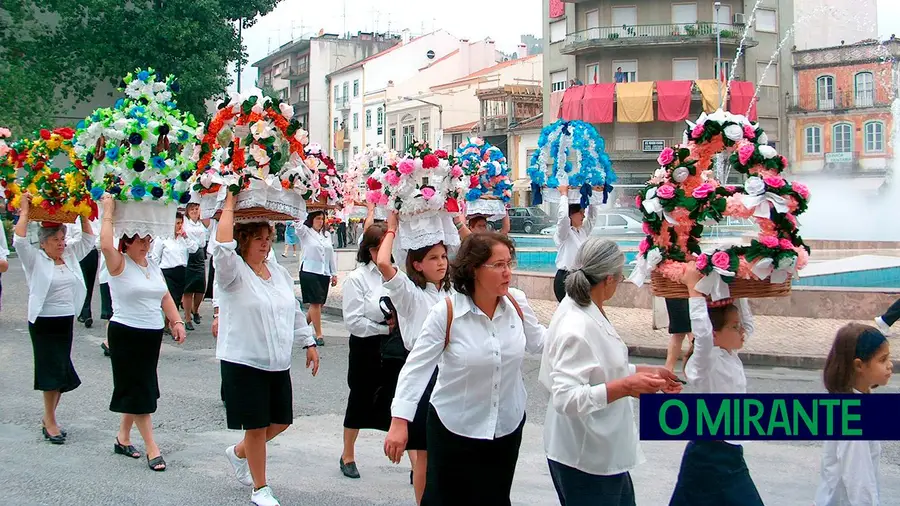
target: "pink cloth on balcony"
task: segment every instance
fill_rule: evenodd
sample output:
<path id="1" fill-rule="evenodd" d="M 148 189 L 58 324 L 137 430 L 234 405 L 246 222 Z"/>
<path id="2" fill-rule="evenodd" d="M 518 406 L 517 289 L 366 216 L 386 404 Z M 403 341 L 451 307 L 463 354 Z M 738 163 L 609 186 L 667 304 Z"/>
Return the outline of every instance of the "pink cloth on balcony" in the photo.
<path id="1" fill-rule="evenodd" d="M 557 18 L 563 16 L 565 13 L 565 5 L 562 0 L 549 0 L 549 18 Z"/>
<path id="2" fill-rule="evenodd" d="M 604 83 L 602 84 L 594 84 L 585 86 L 584 97 L 582 103 L 582 120 L 591 123 L 613 123 L 615 83 Z"/>
<path id="3" fill-rule="evenodd" d="M 586 87 L 582 85 L 574 86 L 567 89 L 562 101 L 562 119 L 567 121 L 580 120 L 582 119 L 582 102 Z"/>
<path id="4" fill-rule="evenodd" d="M 563 98 L 567 90 L 559 90 L 551 93 L 550 98 L 550 112 L 549 116 L 551 121 L 556 121 L 561 117 L 561 113 Z"/>
<path id="5" fill-rule="evenodd" d="M 753 99 L 755 91 L 753 82 L 737 81 L 732 81 L 730 90 L 729 111 L 734 114 L 746 115 L 752 121 L 757 121 L 757 100 Z"/>
<path id="6" fill-rule="evenodd" d="M 656 81 L 658 108 L 657 121 L 678 122 L 687 119 L 690 113 L 691 96 L 693 81 Z"/>

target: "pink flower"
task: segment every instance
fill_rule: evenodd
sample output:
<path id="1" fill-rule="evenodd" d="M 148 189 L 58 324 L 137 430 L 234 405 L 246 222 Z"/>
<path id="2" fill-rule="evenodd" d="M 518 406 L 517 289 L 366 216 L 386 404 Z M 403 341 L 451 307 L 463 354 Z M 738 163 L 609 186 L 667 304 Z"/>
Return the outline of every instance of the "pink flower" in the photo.
<path id="1" fill-rule="evenodd" d="M 708 197 L 712 193 L 715 191 L 715 187 L 710 183 L 704 183 L 692 191 L 692 196 L 697 199 L 704 199 Z"/>
<path id="2" fill-rule="evenodd" d="M 753 140 L 756 139 L 756 132 L 754 128 L 753 128 L 749 125 L 744 125 L 743 127 L 744 137 L 749 140 Z"/>
<path id="3" fill-rule="evenodd" d="M 799 196 L 805 200 L 809 200 L 809 190 L 807 186 L 802 183 L 798 182 L 792 182 L 791 186 L 794 192 L 796 192 Z"/>
<path id="4" fill-rule="evenodd" d="M 433 188 L 429 187 L 423 187 L 421 190 L 422 197 L 426 200 L 428 200 L 432 199 L 435 195 L 435 191 Z"/>
<path id="5" fill-rule="evenodd" d="M 384 194 L 382 192 L 375 190 L 371 190 L 366 193 L 366 199 L 368 202 L 377 203 L 381 202 L 381 198 Z"/>
<path id="6" fill-rule="evenodd" d="M 788 160 L 785 156 L 781 155 L 779 155 L 781 162 L 783 167 L 786 168 L 788 167 Z"/>
<path id="7" fill-rule="evenodd" d="M 11 137 L 11 131 L 7 128 L 0 128 L 0 138 L 7 138 Z"/>
<path id="8" fill-rule="evenodd" d="M 703 134 L 705 130 L 704 126 L 702 124 L 698 124 L 693 127 L 691 134 L 692 138 L 698 138 L 703 135 Z"/>
<path id="9" fill-rule="evenodd" d="M 400 177 L 398 173 L 393 170 L 389 170 L 385 175 L 385 181 L 392 186 L 397 186 L 400 182 Z"/>
<path id="10" fill-rule="evenodd" d="M 785 186 L 786 182 L 782 177 L 772 176 L 768 176 L 764 178 L 765 184 L 770 187 L 778 189 Z"/>
<path id="11" fill-rule="evenodd" d="M 788 213 L 789 214 L 785 214 L 786 219 L 791 223 L 794 229 L 798 228 L 798 224 L 796 219 L 792 214 Z"/>
<path id="12" fill-rule="evenodd" d="M 723 251 L 716 251 L 712 256 L 712 264 L 716 267 L 723 270 L 729 270 L 731 260 L 729 254 Z"/>
<path id="13" fill-rule="evenodd" d="M 670 199 L 674 197 L 675 193 L 675 189 L 671 184 L 666 184 L 658 188 L 657 193 L 657 197 L 665 199 Z"/>
<path id="14" fill-rule="evenodd" d="M 637 208 L 641 208 L 642 203 L 642 199 L 640 195 L 636 195 L 635 200 L 635 205 Z"/>
<path id="15" fill-rule="evenodd" d="M 696 268 L 700 271 L 702 271 L 707 268 L 708 264 L 708 257 L 706 254 L 702 254 L 697 257 L 696 262 Z"/>
<path id="16" fill-rule="evenodd" d="M 463 171 L 462 168 L 457 165 L 455 165 L 451 170 L 451 176 L 455 178 L 461 177 L 463 175 Z"/>
<path id="17" fill-rule="evenodd" d="M 760 237 L 760 243 L 764 246 L 768 248 L 777 248 L 779 245 L 779 240 L 774 236 L 768 235 L 764 235 Z"/>
<path id="18" fill-rule="evenodd" d="M 794 249 L 798 255 L 797 266 L 797 270 L 805 268 L 808 263 L 809 259 L 809 254 L 804 247 L 796 247 Z"/>
<path id="19" fill-rule="evenodd" d="M 733 185 L 728 185 L 730 186 L 726 186 L 726 190 L 730 193 L 733 193 L 737 191 L 737 187 Z"/>
<path id="20" fill-rule="evenodd" d="M 5 156 L 9 153 L 10 149 L 6 144 L 5 142 L 0 142 L 0 157 L 4 157 Z"/>
<path id="21" fill-rule="evenodd" d="M 739 163 L 742 165 L 746 165 L 752 157 L 756 149 L 754 145 L 750 143 L 743 143 L 738 150 Z"/>
<path id="22" fill-rule="evenodd" d="M 640 255 L 645 255 L 649 249 L 650 248 L 650 244 L 647 238 L 645 238 L 640 242 L 639 247 L 639 251 Z"/>
<path id="23" fill-rule="evenodd" d="M 398 165 L 398 169 L 401 174 L 408 175 L 415 171 L 415 165 L 412 159 L 402 159 Z"/>
<path id="24" fill-rule="evenodd" d="M 674 161 L 675 157 L 675 152 L 673 148 L 667 146 L 660 154 L 657 160 L 660 166 L 667 166 Z"/>
<path id="25" fill-rule="evenodd" d="M 645 235 L 652 235 L 652 231 L 648 223 L 644 222 L 643 224 L 642 222 L 642 230 Z"/>
<path id="26" fill-rule="evenodd" d="M 791 240 L 787 239 L 780 239 L 779 244 L 780 248 L 786 250 L 793 250 L 794 246 Z"/>

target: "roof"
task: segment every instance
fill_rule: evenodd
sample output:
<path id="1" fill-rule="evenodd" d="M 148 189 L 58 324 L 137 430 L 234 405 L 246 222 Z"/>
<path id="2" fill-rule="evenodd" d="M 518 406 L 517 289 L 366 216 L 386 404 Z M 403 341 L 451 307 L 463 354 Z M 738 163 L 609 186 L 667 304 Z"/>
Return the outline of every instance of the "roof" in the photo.
<path id="1" fill-rule="evenodd" d="M 444 130 L 444 134 L 465 133 L 470 132 L 478 125 L 478 121 L 475 121 L 467 123 L 450 127 Z"/>
<path id="2" fill-rule="evenodd" d="M 418 40 L 433 34 L 440 30 L 437 31 L 411 38 L 406 44 L 402 43 L 395 45 L 388 49 L 346 66 L 326 75 L 326 79 L 337 74 L 343 73 L 347 71 L 362 67 L 366 63 L 389 53 L 401 47 L 404 47 Z"/>
<path id="3" fill-rule="evenodd" d="M 438 64 L 446 60 L 459 53 L 459 49 L 457 49 L 440 58 L 419 69 L 420 71 L 429 68 Z"/>
<path id="4" fill-rule="evenodd" d="M 535 55 L 531 55 L 521 58 L 504 61 L 490 67 L 479 70 L 466 76 L 444 84 L 433 86 L 432 89 L 445 87 L 449 87 L 488 75 L 507 67 L 531 60 L 541 56 L 539 53 Z"/>

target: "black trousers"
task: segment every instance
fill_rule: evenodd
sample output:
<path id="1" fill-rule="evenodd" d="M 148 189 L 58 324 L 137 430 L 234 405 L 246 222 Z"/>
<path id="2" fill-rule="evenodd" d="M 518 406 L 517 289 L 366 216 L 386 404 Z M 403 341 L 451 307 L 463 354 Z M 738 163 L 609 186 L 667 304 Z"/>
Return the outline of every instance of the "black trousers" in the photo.
<path id="1" fill-rule="evenodd" d="M 97 275 L 99 264 L 99 251 L 94 249 L 80 261 L 80 266 L 84 277 L 86 289 L 86 296 L 79 316 L 82 321 L 92 317 L 91 304 L 93 291 Z"/>
<path id="2" fill-rule="evenodd" d="M 214 263 L 211 257 L 208 263 L 208 279 L 206 287 L 205 298 L 212 299 L 213 297 L 213 286 L 215 278 L 215 274 Z"/>
<path id="3" fill-rule="evenodd" d="M 561 302 L 566 295 L 565 286 L 565 282 L 568 275 L 568 271 L 560 269 L 557 272 L 554 278 L 553 286 L 554 292 L 558 302 Z"/>
<path id="4" fill-rule="evenodd" d="M 900 299 L 897 299 L 888 309 L 881 317 L 884 322 L 890 327 L 900 319 Z"/>
<path id="5" fill-rule="evenodd" d="M 635 506 L 636 502 L 632 480 L 629 472 L 607 476 L 590 474 L 552 460 L 548 459 L 548 463 L 552 480 L 558 496 L 561 506 Z"/>
<path id="6" fill-rule="evenodd" d="M 763 502 L 751 477 L 743 456 L 743 446 L 733 445 L 720 441 L 692 441 L 687 444 L 681 463 L 677 482 L 668 506 L 763 506 Z"/>

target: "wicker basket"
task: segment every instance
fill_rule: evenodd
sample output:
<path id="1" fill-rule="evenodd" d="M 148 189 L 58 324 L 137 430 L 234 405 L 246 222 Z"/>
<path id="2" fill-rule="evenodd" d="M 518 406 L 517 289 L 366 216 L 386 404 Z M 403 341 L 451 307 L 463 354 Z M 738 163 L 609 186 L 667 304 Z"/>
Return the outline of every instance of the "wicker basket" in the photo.
<path id="1" fill-rule="evenodd" d="M 790 295 L 791 289 L 791 278 L 783 283 L 772 283 L 766 280 L 750 280 L 737 278 L 729 285 L 730 297 L 735 299 L 740 298 L 754 298 L 785 297 Z M 651 290 L 654 296 L 679 299 L 689 298 L 687 287 L 683 284 L 672 281 L 656 271 L 652 271 L 651 276 Z"/>
<path id="2" fill-rule="evenodd" d="M 271 221 L 292 221 L 296 219 L 288 214 L 260 207 L 254 207 L 252 208 L 240 209 L 234 211 L 234 219 L 236 223 L 251 221 L 260 221 L 264 220 Z M 213 217 L 217 220 L 221 218 L 222 211 L 218 210 Z"/>
<path id="3" fill-rule="evenodd" d="M 76 213 L 70 212 L 58 211 L 52 214 L 40 206 L 33 206 L 29 208 L 29 213 L 28 217 L 29 221 L 35 221 L 59 223 L 75 223 L 79 215 Z"/>

